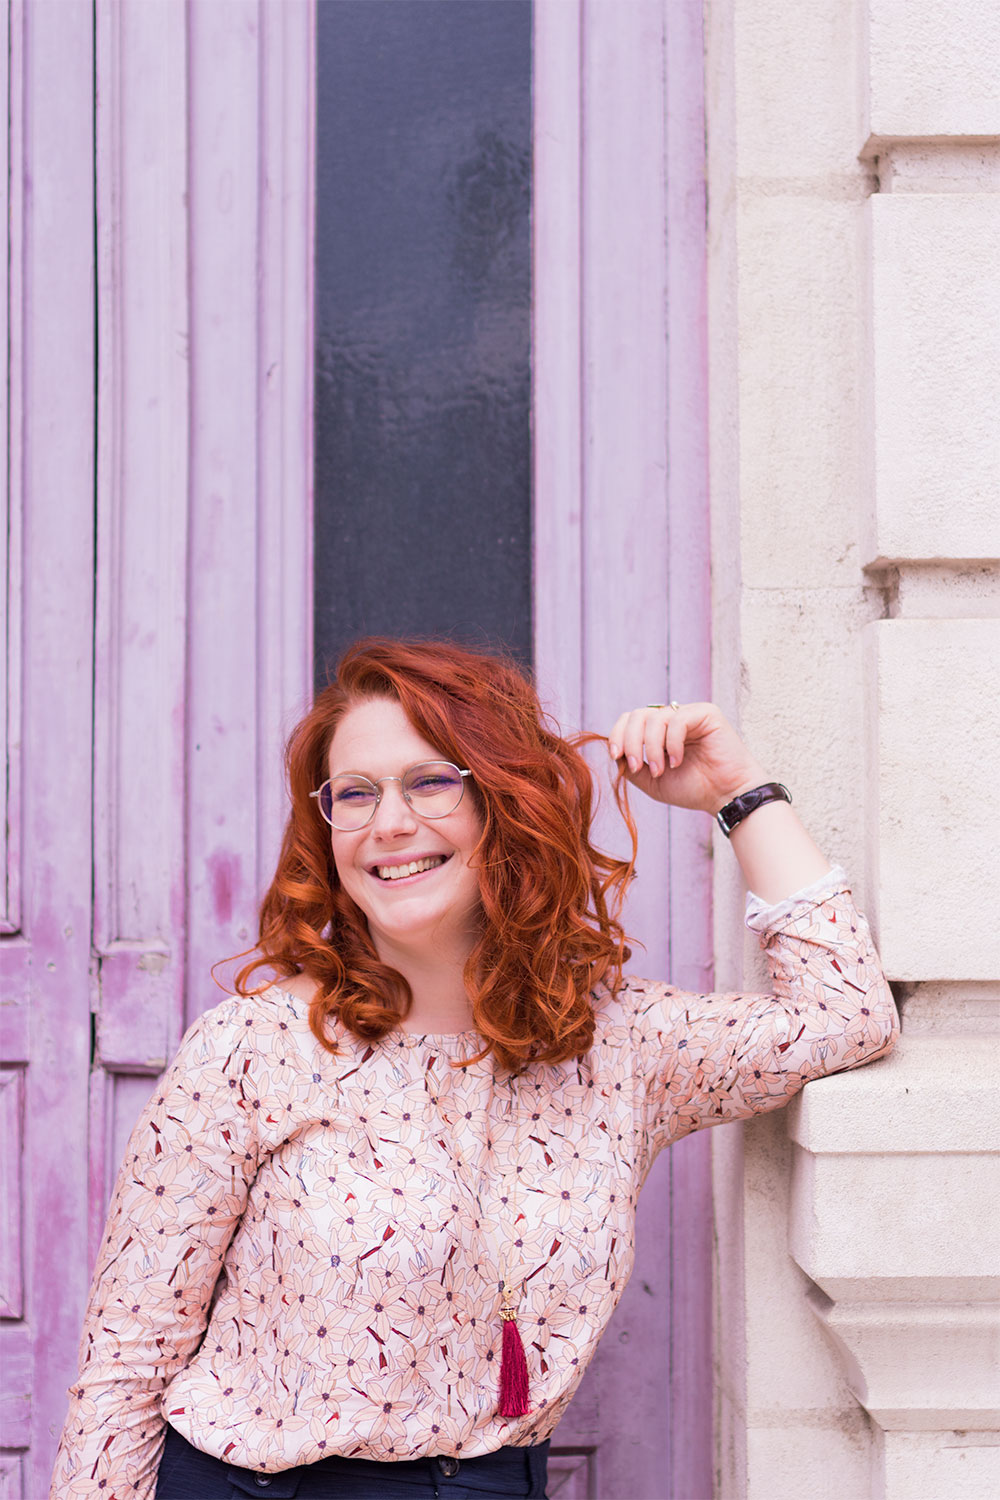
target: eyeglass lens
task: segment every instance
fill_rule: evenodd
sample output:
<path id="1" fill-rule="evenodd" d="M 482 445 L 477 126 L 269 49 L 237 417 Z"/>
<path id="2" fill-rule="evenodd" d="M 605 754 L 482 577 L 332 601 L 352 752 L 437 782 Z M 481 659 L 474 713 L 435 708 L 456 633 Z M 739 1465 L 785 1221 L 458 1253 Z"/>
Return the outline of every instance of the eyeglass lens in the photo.
<path id="1" fill-rule="evenodd" d="M 443 817 L 457 808 L 464 792 L 464 780 L 458 767 L 443 761 L 420 763 L 407 769 L 401 780 L 402 794 L 424 817 Z M 341 830 L 351 830 L 363 827 L 371 820 L 381 796 L 380 785 L 360 775 L 340 775 L 323 784 L 319 799 L 320 809 L 327 822 Z M 385 781 L 398 778 L 381 778 Z"/>

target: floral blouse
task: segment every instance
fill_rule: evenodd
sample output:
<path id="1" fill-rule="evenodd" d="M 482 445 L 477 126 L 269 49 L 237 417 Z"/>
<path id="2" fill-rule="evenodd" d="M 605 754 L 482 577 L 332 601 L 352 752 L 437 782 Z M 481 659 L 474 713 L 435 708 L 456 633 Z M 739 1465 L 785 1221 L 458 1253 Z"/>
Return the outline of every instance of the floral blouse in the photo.
<path id="1" fill-rule="evenodd" d="M 272 1473 L 334 1454 L 385 1460 L 440 1454 L 468 1456 L 542 1441 L 552 1432 L 583 1375 L 631 1272 L 636 1196 L 658 1150 L 691 1131 L 783 1106 L 809 1079 L 868 1061 L 889 1049 L 899 1023 L 864 920 L 854 906 L 839 870 L 773 909 L 751 899 L 748 924 L 759 932 L 773 972 L 774 995 L 696 995 L 632 977 L 616 994 L 596 990 L 597 1033 L 590 1053 L 559 1065 L 533 1065 L 515 1078 L 487 1059 L 463 1070 L 450 1065 L 475 1050 L 477 1034 L 415 1035 L 397 1031 L 375 1045 L 339 1034 L 336 1057 L 316 1044 L 303 1002 L 276 985 L 258 997 L 226 999 L 195 1022 L 136 1127 L 122 1167 L 96 1272 L 51 1496 L 152 1500 L 167 1422 L 199 1449 L 239 1467 Z M 498 1415 L 501 1283 L 504 1258 L 521 1297 L 518 1323 L 528 1359 L 531 1409 L 522 1419 Z"/>

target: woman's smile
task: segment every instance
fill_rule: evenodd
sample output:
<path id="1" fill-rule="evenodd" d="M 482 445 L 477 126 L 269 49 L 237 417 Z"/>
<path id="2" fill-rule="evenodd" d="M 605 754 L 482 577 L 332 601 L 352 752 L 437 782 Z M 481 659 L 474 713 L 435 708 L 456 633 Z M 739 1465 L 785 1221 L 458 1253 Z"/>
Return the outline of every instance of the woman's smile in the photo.
<path id="1" fill-rule="evenodd" d="M 401 856 L 394 859 L 387 859 L 373 866 L 372 872 L 380 881 L 396 883 L 414 879 L 418 876 L 439 868 L 450 859 L 450 855 L 445 854 Z"/>

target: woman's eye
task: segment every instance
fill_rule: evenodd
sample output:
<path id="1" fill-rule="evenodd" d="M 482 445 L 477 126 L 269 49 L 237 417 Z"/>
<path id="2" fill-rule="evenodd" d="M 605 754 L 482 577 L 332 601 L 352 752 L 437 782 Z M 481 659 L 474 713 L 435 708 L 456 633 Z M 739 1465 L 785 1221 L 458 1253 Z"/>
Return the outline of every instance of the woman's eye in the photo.
<path id="1" fill-rule="evenodd" d="M 371 800 L 375 792 L 369 788 L 356 786 L 337 789 L 334 801 L 340 804 L 356 804 Z"/>

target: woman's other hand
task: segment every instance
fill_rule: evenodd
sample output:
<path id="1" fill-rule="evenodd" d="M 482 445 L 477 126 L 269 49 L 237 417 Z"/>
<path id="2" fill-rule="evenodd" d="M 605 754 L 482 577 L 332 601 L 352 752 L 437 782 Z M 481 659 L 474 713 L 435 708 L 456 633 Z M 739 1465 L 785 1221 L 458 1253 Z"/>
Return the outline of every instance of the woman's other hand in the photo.
<path id="1" fill-rule="evenodd" d="M 669 707 L 641 707 L 619 716 L 608 738 L 610 754 L 617 761 L 625 758 L 627 779 L 647 795 L 666 804 L 715 814 L 738 795 L 776 778 L 766 773 L 716 706 L 707 702 Z M 768 903 L 779 902 L 829 871 L 829 864 L 801 824 L 795 810 L 786 802 L 772 802 L 751 813 L 732 830 L 731 843 L 749 888 Z"/>
<path id="2" fill-rule="evenodd" d="M 734 797 L 771 779 L 718 708 L 712 703 L 690 703 L 675 708 L 643 706 L 620 715 L 608 736 L 609 752 L 615 761 L 625 760 L 628 780 L 647 795 L 666 804 L 715 814 Z"/>

